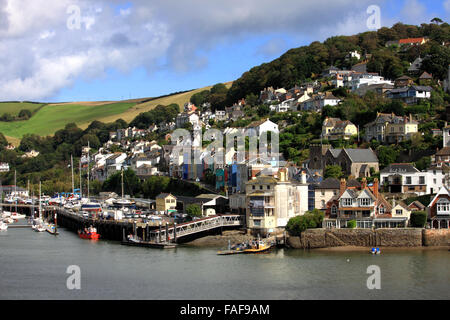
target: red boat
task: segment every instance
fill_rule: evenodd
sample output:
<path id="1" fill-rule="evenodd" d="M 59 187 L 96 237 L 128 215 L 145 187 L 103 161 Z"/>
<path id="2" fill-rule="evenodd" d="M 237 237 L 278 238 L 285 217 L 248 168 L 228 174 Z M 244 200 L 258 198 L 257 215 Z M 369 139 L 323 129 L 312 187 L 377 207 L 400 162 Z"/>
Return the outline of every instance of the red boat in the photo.
<path id="1" fill-rule="evenodd" d="M 95 228 L 88 228 L 90 229 L 86 229 L 83 231 L 79 230 L 78 233 L 79 237 L 83 239 L 96 240 L 97 240 L 100 238 L 100 234 L 97 233 Z"/>

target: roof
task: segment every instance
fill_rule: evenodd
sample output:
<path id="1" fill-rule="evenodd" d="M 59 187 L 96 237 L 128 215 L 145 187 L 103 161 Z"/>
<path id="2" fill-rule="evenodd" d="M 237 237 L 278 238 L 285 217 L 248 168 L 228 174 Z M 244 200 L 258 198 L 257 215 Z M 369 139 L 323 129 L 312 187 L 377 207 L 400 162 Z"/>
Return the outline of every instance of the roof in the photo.
<path id="1" fill-rule="evenodd" d="M 400 77 L 399 76 L 396 80 L 395 78 L 395 81 L 400 80 L 413 80 L 408 76 L 404 75 Z"/>
<path id="2" fill-rule="evenodd" d="M 390 164 L 385 168 L 380 171 L 380 173 L 410 173 L 421 172 L 411 164 L 409 163 L 392 163 L 394 164 Z"/>
<path id="3" fill-rule="evenodd" d="M 269 176 L 259 176 L 254 179 L 248 181 L 247 184 L 275 184 L 279 181 L 273 177 Z"/>
<path id="4" fill-rule="evenodd" d="M 414 201 L 408 205 L 408 210 L 411 207 L 415 206 L 422 210 L 425 209 L 426 206 L 422 204 L 422 203 L 417 200 Z"/>
<path id="5" fill-rule="evenodd" d="M 347 154 L 352 162 L 360 163 L 373 162 L 378 162 L 378 159 L 375 154 L 371 149 L 344 149 L 344 150 Z"/>
<path id="6" fill-rule="evenodd" d="M 267 121 L 271 121 L 270 120 L 266 118 L 267 119 L 258 120 L 260 121 L 255 121 L 251 123 L 246 127 L 248 128 L 254 128 L 259 126 Z"/>
<path id="7" fill-rule="evenodd" d="M 400 39 L 399 42 L 401 44 L 415 43 L 419 43 L 425 40 L 426 39 L 422 37 L 420 38 L 412 38 Z"/>
<path id="8" fill-rule="evenodd" d="M 443 148 L 439 150 L 436 154 L 437 156 L 441 156 L 450 155 L 450 147 L 443 147 Z"/>
<path id="9" fill-rule="evenodd" d="M 340 182 L 339 180 L 335 178 L 330 177 L 323 180 L 318 186 L 317 184 L 316 189 L 339 189 L 340 187 Z"/>
<path id="10" fill-rule="evenodd" d="M 420 75 L 419 79 L 431 79 L 433 78 L 431 74 L 430 74 L 425 71 L 426 72 L 423 72 L 421 76 Z"/>
<path id="11" fill-rule="evenodd" d="M 156 199 L 163 199 L 169 197 L 167 196 L 171 196 L 175 197 L 171 194 L 169 193 L 163 193 L 159 194 L 157 197 L 156 195 Z"/>

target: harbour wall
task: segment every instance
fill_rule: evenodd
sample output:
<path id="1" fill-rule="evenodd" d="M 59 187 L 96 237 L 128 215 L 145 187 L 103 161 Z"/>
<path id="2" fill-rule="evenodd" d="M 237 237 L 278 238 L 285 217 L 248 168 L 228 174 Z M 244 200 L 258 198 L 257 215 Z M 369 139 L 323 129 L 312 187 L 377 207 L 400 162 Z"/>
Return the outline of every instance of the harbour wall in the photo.
<path id="1" fill-rule="evenodd" d="M 397 229 L 378 229 L 374 230 L 368 229 L 309 229 L 302 233 L 300 237 L 289 236 L 287 240 L 287 246 L 294 248 L 299 248 L 308 249 L 347 246 L 372 247 L 409 247 L 432 246 L 448 246 L 450 241 L 450 229 L 432 230 L 413 228 L 401 228 Z"/>

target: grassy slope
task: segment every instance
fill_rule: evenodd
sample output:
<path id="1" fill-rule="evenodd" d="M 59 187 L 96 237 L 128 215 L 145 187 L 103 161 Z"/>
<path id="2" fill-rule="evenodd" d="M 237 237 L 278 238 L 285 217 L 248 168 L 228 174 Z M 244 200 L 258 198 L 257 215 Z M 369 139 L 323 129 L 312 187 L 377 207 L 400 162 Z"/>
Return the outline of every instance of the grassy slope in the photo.
<path id="1" fill-rule="evenodd" d="M 117 115 L 124 112 L 134 105 L 134 103 L 115 103 L 94 106 L 88 105 L 49 105 L 45 106 L 30 119 L 26 121 L 10 122 L 0 122 L 0 131 L 6 135 L 15 138 L 21 138 L 24 134 L 29 133 L 37 134 L 43 136 L 52 134 L 63 127 L 68 123 L 74 122 L 78 124 L 90 123 L 94 120 L 107 116 Z"/>
<path id="2" fill-rule="evenodd" d="M 29 110 L 33 112 L 41 106 L 44 104 L 22 102 L 24 103 L 16 102 L 1 102 L 0 105 L 0 115 L 3 115 L 4 113 L 8 113 L 15 116 L 18 115 L 21 110 L 25 109 Z"/>
<path id="3" fill-rule="evenodd" d="M 140 113 L 151 110 L 159 104 L 168 105 L 172 103 L 176 103 L 182 108 L 184 104 L 189 101 L 192 95 L 203 90 L 209 90 L 211 86 L 169 96 L 155 99 L 151 101 L 139 103 L 146 98 L 139 99 L 127 100 L 120 102 L 76 102 L 53 104 L 46 105 L 40 110 L 30 119 L 26 121 L 10 122 L 0 122 L 0 130 L 7 138 L 12 143 L 17 144 L 18 139 L 27 133 L 31 133 L 44 136 L 53 134 L 58 130 L 63 128 L 68 123 L 75 122 L 80 128 L 85 129 L 92 121 L 97 120 L 104 122 L 113 122 L 118 119 L 122 119 L 128 122 L 132 120 Z M 225 83 L 228 88 L 231 86 L 232 82 Z M 23 108 L 17 108 L 19 112 Z"/>

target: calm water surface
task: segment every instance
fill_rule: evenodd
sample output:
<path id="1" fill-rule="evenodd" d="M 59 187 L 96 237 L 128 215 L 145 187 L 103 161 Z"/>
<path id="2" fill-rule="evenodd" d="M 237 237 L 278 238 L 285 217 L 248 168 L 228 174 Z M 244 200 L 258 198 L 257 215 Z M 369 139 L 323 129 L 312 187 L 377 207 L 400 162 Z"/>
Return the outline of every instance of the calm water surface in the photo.
<path id="1" fill-rule="evenodd" d="M 75 233 L 60 228 L 60 236 L 54 237 L 47 233 L 37 233 L 29 229 L 11 229 L 0 233 L 0 299 L 227 299 L 414 299 L 450 299 L 450 251 L 413 250 L 386 252 L 374 256 L 365 252 L 334 252 L 291 250 L 275 250 L 267 254 L 251 255 L 217 256 L 217 248 L 196 248 L 181 246 L 173 250 L 162 250 L 121 246 L 119 242 L 107 241 L 94 242 L 80 239 Z M 67 290 L 66 283 L 69 276 L 66 272 L 68 265 L 78 265 L 81 270 L 81 290 Z M 366 282 L 369 275 L 366 271 L 369 265 L 378 265 L 381 270 L 381 290 L 367 290 Z"/>

